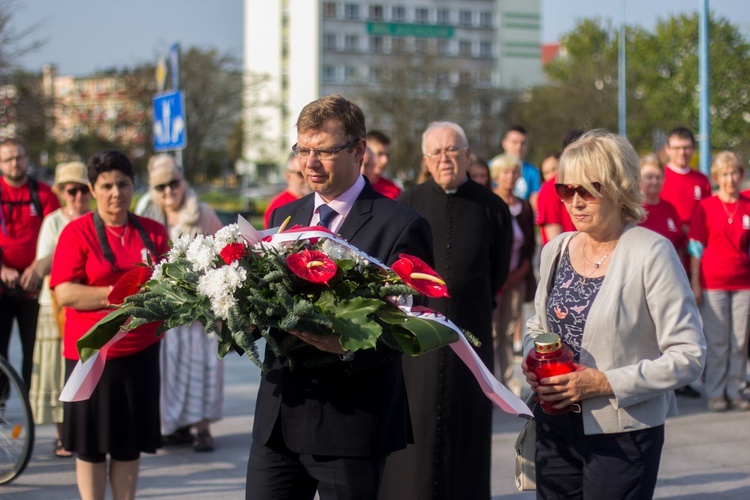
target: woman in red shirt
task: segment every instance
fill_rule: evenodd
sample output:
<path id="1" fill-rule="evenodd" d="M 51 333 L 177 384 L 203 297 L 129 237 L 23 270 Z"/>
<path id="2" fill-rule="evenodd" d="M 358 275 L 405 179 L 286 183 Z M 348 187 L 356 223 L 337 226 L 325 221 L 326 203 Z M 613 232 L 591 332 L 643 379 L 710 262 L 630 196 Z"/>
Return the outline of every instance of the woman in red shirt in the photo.
<path id="1" fill-rule="evenodd" d="M 89 188 L 98 205 L 95 211 L 69 223 L 60 235 L 53 259 L 50 287 L 54 289 L 60 306 L 67 306 L 63 340 L 63 355 L 66 359 L 66 378 L 70 375 L 78 360 L 76 342 L 98 321 L 109 313 L 107 297 L 112 287 L 123 274 L 147 260 L 149 253 L 154 260 L 168 251 L 168 237 L 164 226 L 155 221 L 133 215 L 129 211 L 133 193 L 134 169 L 127 157 L 119 151 L 103 151 L 94 155 L 88 162 Z M 160 444 L 159 385 L 159 338 L 156 323 L 132 331 L 110 349 L 101 379 L 89 400 L 64 404 L 63 443 L 66 449 L 77 453 L 76 478 L 81 497 L 89 499 L 104 499 L 108 477 L 114 499 L 134 498 L 141 452 L 154 453 Z M 107 454 L 111 457 L 108 467 Z"/>
<path id="2" fill-rule="evenodd" d="M 686 249 L 687 241 L 681 227 L 681 220 L 674 206 L 669 202 L 661 198 L 661 193 L 664 183 L 665 174 L 664 166 L 655 155 L 651 154 L 641 158 L 640 168 L 641 190 L 643 197 L 642 205 L 648 217 L 638 224 L 643 227 L 652 230 L 670 240 L 682 262 L 686 261 Z"/>
<path id="3" fill-rule="evenodd" d="M 739 189 L 743 174 L 742 162 L 734 152 L 725 151 L 717 155 L 711 167 L 711 176 L 718 185 L 718 192 L 713 196 L 702 200 L 695 213 L 688 234 L 691 259 L 691 285 L 702 314 L 707 345 L 707 358 L 705 370 L 705 388 L 708 398 L 708 411 L 723 411 L 729 408 L 742 411 L 750 410 L 750 402 L 742 397 L 747 375 L 747 351 L 750 311 L 750 199 L 741 195 Z"/>

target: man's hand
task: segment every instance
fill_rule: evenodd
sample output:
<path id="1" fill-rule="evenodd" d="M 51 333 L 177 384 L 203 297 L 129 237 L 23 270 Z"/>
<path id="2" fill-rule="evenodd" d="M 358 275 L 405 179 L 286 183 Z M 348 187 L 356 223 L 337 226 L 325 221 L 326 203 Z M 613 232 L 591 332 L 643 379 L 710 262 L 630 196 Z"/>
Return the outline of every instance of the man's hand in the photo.
<path id="1" fill-rule="evenodd" d="M 36 271 L 36 264 L 35 262 L 28 266 L 24 271 L 20 278 L 20 284 L 23 289 L 28 292 L 35 292 L 39 290 L 41 282 L 41 277 Z"/>
<path id="2" fill-rule="evenodd" d="M 9 288 L 14 288 L 18 285 L 20 276 L 18 270 L 4 265 L 2 265 L 0 272 L 0 279 L 5 286 Z"/>
<path id="3" fill-rule="evenodd" d="M 342 347 L 340 343 L 340 336 L 335 334 L 317 334 L 299 331 L 289 331 L 289 333 L 318 349 L 322 351 L 340 355 L 343 355 L 347 353 Z"/>

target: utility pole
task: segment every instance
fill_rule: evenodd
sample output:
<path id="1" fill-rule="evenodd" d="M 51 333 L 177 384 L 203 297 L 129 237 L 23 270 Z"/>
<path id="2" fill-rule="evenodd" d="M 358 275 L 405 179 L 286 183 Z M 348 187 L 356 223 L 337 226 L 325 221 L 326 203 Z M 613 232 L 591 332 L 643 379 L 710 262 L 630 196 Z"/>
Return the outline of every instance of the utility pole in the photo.
<path id="1" fill-rule="evenodd" d="M 699 137 L 700 171 L 709 176 L 711 155 L 710 138 L 710 118 L 709 109 L 710 99 L 709 76 L 709 53 L 708 48 L 709 28 L 708 24 L 709 10 L 709 0 L 701 0 L 701 5 L 699 25 L 699 82 L 700 90 L 699 127 Z"/>

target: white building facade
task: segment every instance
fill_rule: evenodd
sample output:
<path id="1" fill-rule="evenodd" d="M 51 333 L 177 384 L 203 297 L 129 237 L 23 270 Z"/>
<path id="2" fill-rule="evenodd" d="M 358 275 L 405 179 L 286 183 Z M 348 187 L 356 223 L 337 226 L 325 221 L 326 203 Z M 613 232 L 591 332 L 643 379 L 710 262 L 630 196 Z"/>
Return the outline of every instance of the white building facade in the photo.
<path id="1" fill-rule="evenodd" d="M 429 53 L 451 64 L 456 70 L 450 81 L 470 79 L 474 85 L 512 90 L 520 90 L 542 83 L 540 0 L 398 0 L 394 1 L 326 0 L 245 0 L 244 66 L 247 71 L 265 75 L 268 79 L 262 90 L 253 89 L 246 101 L 255 103 L 253 113 L 264 120 L 264 150 L 246 140 L 245 157 L 252 163 L 281 163 L 295 137 L 294 122 L 302 107 L 314 99 L 336 92 L 351 95 L 351 89 L 384 84 L 380 72 L 389 62 L 394 63 L 399 53 Z M 269 159 L 267 151 L 278 151 L 278 157 Z M 258 108 L 259 96 L 266 104 Z"/>

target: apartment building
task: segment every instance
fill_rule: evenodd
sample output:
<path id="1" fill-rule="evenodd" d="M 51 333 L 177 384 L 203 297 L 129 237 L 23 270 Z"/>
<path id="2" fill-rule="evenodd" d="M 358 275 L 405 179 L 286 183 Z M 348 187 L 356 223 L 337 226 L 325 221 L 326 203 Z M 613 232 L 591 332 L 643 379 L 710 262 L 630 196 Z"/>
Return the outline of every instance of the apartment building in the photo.
<path id="1" fill-rule="evenodd" d="M 245 98 L 254 103 L 252 113 L 263 118 L 266 139 L 262 149 L 251 141 L 246 141 L 245 158 L 258 164 L 279 162 L 295 137 L 294 120 L 303 106 L 318 97 L 336 92 L 346 95 L 387 84 L 388 65 L 401 64 L 403 54 L 424 54 L 452 69 L 439 75 L 443 84 L 465 84 L 509 90 L 521 90 L 542 82 L 540 0 L 424 0 L 370 1 L 348 0 L 245 0 L 244 64 L 247 71 L 268 76 L 268 81 L 261 89 L 253 88 Z M 269 157 L 269 151 L 276 152 L 277 158 Z"/>

